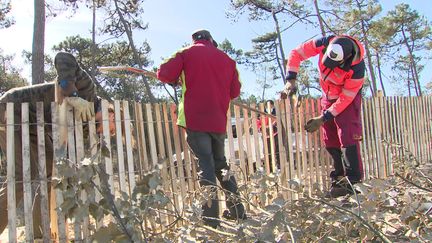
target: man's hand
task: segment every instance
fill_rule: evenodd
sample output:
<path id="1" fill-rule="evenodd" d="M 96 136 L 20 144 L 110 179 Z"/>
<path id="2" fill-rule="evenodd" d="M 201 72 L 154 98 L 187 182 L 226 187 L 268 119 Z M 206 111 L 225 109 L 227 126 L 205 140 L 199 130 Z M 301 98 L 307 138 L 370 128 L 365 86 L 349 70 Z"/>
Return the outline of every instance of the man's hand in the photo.
<path id="1" fill-rule="evenodd" d="M 280 96 L 281 99 L 285 99 L 289 96 L 291 96 L 297 92 L 297 88 L 296 81 L 295 79 L 290 79 L 292 80 L 287 80 L 287 82 L 284 87 L 283 91 L 281 91 Z"/>
<path id="2" fill-rule="evenodd" d="M 64 100 L 75 109 L 75 112 L 76 116 L 81 117 L 83 122 L 84 121 L 88 121 L 95 115 L 92 103 L 89 102 L 79 97 L 66 97 Z"/>
<path id="3" fill-rule="evenodd" d="M 319 117 L 315 117 L 307 121 L 306 125 L 304 127 L 306 131 L 310 133 L 314 132 L 320 128 L 320 127 L 324 122 L 324 117 L 322 116 L 317 116 Z"/>

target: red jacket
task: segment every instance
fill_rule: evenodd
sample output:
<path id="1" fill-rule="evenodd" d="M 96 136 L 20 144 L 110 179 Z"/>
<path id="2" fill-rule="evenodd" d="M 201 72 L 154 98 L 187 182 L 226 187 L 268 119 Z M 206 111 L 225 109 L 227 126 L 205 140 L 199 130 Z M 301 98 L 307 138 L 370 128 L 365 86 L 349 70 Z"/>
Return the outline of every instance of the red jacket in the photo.
<path id="1" fill-rule="evenodd" d="M 182 95 L 178 110 L 179 114 L 177 124 L 194 131 L 222 133 L 226 133 L 227 115 L 230 100 L 239 96 L 241 85 L 235 61 L 222 51 L 216 48 L 210 41 L 204 40 L 198 40 L 191 45 L 177 52 L 170 58 L 161 64 L 157 72 L 158 79 L 166 83 L 175 84 L 180 81 L 182 87 Z"/>
<path id="2" fill-rule="evenodd" d="M 291 52 L 288 58 L 287 67 L 287 79 L 295 79 L 301 62 L 313 56 L 319 55 L 319 62 L 320 84 L 324 96 L 329 100 L 336 100 L 328 110 L 333 116 L 336 116 L 342 112 L 353 100 L 362 87 L 364 82 L 365 66 L 363 58 L 364 58 L 364 49 L 361 43 L 357 40 L 348 36 L 355 44 L 355 50 L 356 54 L 351 58 L 343 68 L 339 67 L 332 69 L 325 67 L 322 63 L 323 55 L 330 42 L 336 36 L 329 36 L 305 42 L 293 50 Z"/>

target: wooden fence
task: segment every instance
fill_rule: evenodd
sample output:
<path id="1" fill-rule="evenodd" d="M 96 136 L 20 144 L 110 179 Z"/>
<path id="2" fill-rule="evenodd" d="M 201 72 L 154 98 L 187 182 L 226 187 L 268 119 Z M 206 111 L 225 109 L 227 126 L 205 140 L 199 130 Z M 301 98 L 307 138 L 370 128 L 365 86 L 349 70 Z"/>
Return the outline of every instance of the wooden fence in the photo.
<path id="1" fill-rule="evenodd" d="M 195 161 L 186 144 L 185 130 L 175 125 L 177 117 L 175 104 L 146 104 L 124 101 L 114 101 L 116 132 L 117 136 L 109 137 L 108 102 L 102 101 L 103 136 L 96 136 L 96 125 L 94 120 L 84 127 L 81 121 L 73 118 L 73 112 L 68 110 L 67 127 L 59 126 L 59 105 L 52 103 L 52 123 L 44 124 L 42 104 L 38 104 L 37 115 L 37 124 L 28 124 L 28 104 L 16 104 L 8 103 L 6 111 L 7 123 L 2 132 L 7 136 L 7 150 L 2 153 L 6 155 L 7 171 L 8 205 L 0 205 L 8 208 L 8 242 L 17 242 L 17 211 L 15 199 L 15 188 L 18 182 L 24 185 L 24 213 L 25 241 L 33 241 L 32 210 L 41 210 L 43 218 L 44 239 L 49 240 L 53 231 L 60 242 L 65 242 L 70 238 L 62 212 L 51 211 L 51 216 L 48 211 L 48 199 L 49 181 L 46 177 L 46 159 L 44 134 L 48 126 L 52 127 L 53 150 L 54 162 L 64 155 L 75 163 L 97 153 L 97 143 L 102 139 L 110 152 L 103 158 L 113 194 L 118 195 L 119 191 L 130 194 L 143 175 L 160 164 L 164 190 L 174 200 L 176 209 L 180 210 L 190 203 L 187 194 L 198 189 Z M 289 187 L 289 181 L 295 180 L 303 184 L 310 193 L 317 187 L 326 190 L 329 184 L 329 174 L 332 169 L 332 161 L 323 146 L 320 132 L 309 134 L 304 131 L 303 126 L 308 119 L 319 114 L 320 100 L 306 99 L 294 108 L 288 100 L 276 102 L 276 119 L 255 111 L 264 112 L 264 104 L 248 107 L 232 105 L 228 119 L 227 136 L 225 148 L 226 156 L 240 184 L 248 180 L 259 169 L 267 174 L 275 172 L 281 185 Z M 421 162 L 432 160 L 431 145 L 431 96 L 425 97 L 392 97 L 364 99 L 362 108 L 363 128 L 363 137 L 361 149 L 365 170 L 365 178 L 377 177 L 384 178 L 392 173 L 394 155 L 401 156 L 411 153 Z M 21 127 L 23 163 L 23 181 L 15 181 L 14 137 L 16 124 Z M 74 226 L 74 240 L 81 241 L 89 238 L 89 226 L 92 222 L 88 218 Z M 38 137 L 38 161 L 30 161 L 30 146 L 29 139 L 31 127 L 36 125 Z M 32 183 L 38 183 L 42 200 L 41 209 L 32 209 L 32 203 L 35 192 Z M 22 105 L 22 121 L 13 121 L 13 105 Z M 60 205 L 62 201 L 62 193 L 56 189 L 50 205 Z M 31 166 L 39 166 L 39 178 L 30 178 Z M 59 175 L 54 166 L 53 176 Z M 67 149 L 61 146 L 67 140 Z M 262 126 L 258 127 L 257 120 L 261 121 Z"/>

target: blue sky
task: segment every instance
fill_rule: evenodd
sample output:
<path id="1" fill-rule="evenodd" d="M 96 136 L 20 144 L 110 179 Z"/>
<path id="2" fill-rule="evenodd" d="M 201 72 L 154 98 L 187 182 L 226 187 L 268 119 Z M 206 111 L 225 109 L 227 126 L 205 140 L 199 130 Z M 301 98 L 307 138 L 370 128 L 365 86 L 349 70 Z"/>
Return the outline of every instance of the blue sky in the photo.
<path id="1" fill-rule="evenodd" d="M 273 30 L 273 24 L 262 22 L 249 23 L 245 15 L 236 22 L 226 18 L 225 14 L 229 4 L 229 0 L 147 0 L 144 4 L 145 9 L 144 20 L 149 23 L 149 30 L 134 35 L 136 43 L 147 39 L 152 49 L 151 57 L 154 62 L 154 66 L 158 66 L 164 57 L 168 57 L 186 43 L 190 42 L 192 32 L 197 29 L 204 28 L 210 30 L 214 38 L 218 41 L 227 39 L 238 49 L 251 50 L 251 39 L 259 34 L 265 33 Z M 33 27 L 33 4 L 28 0 L 12 0 L 13 8 L 12 13 L 17 23 L 11 28 L 0 30 L 0 46 L 6 54 L 16 54 L 15 64 L 22 66 L 20 56 L 23 49 L 31 51 Z M 82 8 L 71 19 L 67 13 L 62 14 L 55 18 L 48 19 L 46 25 L 46 52 L 52 54 L 51 47 L 63 40 L 66 36 L 79 35 L 90 38 L 91 18 L 91 13 Z M 300 43 L 319 34 L 319 30 L 310 27 L 299 26 L 289 32 L 293 35 L 285 35 L 284 48 L 286 52 L 293 48 Z M 404 2 L 410 4 L 412 9 L 416 10 L 421 14 L 432 20 L 432 15 L 430 7 L 424 7 L 431 4 L 429 0 L 405 1 L 380 0 L 385 11 L 399 3 Z M 243 67 L 239 66 L 244 87 L 243 92 L 260 96 L 262 91 L 255 83 L 256 75 L 247 70 Z M 429 60 L 423 74 L 423 80 L 432 81 L 432 64 Z M 276 92 L 282 88 L 282 82 L 266 92 L 266 98 L 277 98 Z M 29 66 L 23 69 L 24 76 L 29 76 Z"/>

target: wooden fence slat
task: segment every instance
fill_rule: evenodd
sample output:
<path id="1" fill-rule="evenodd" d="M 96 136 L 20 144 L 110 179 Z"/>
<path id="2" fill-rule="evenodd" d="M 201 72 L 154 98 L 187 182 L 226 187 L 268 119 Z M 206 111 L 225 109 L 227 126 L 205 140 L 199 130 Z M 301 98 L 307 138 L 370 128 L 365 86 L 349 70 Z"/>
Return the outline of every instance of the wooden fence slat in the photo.
<path id="1" fill-rule="evenodd" d="M 305 102 L 302 102 L 299 108 L 299 124 L 298 131 L 299 139 L 299 143 L 296 143 L 296 147 L 300 154 L 299 156 L 300 158 L 301 169 L 300 173 L 304 174 L 300 177 L 302 179 L 302 183 L 304 184 L 306 189 L 309 190 L 308 178 L 309 176 L 307 169 L 307 160 L 306 155 L 307 151 L 306 144 L 306 135 L 304 130 L 305 118 Z"/>
<path id="2" fill-rule="evenodd" d="M 430 109 L 431 105 L 430 101 L 431 96 L 428 96 L 423 99 L 423 111 L 425 115 L 424 124 L 425 122 L 426 147 L 427 155 L 427 160 L 428 162 L 432 160 L 432 143 L 431 130 L 432 122 L 431 115 L 430 113 L 432 109 Z"/>
<path id="3" fill-rule="evenodd" d="M 266 117 L 265 119 L 268 120 L 268 125 L 267 123 L 269 134 L 268 134 L 270 145 L 269 157 L 270 159 L 270 171 L 275 172 L 277 167 L 276 166 L 276 155 L 275 153 L 276 151 L 274 138 L 273 123 L 275 120 L 270 117 Z M 268 101 L 266 105 L 266 107 L 267 113 L 270 114 L 272 109 L 271 105 Z"/>
<path id="4" fill-rule="evenodd" d="M 170 180 L 167 182 L 171 188 L 172 196 L 176 209 L 180 209 L 180 205 L 178 195 L 178 189 L 176 181 L 177 175 L 176 177 L 173 155 L 172 147 L 171 130 L 171 123 L 175 123 L 174 122 L 171 118 L 171 121 L 168 116 L 169 114 L 168 109 L 166 104 L 163 104 L 162 110 L 163 112 L 164 125 L 165 129 L 167 156 L 168 154 L 168 160 L 165 160 L 164 166 L 168 168 L 170 173 Z M 173 217 L 170 213 L 169 218 L 170 222 L 171 222 L 175 219 Z"/>
<path id="5" fill-rule="evenodd" d="M 77 169 L 79 170 L 81 166 L 81 161 L 85 158 L 83 130 L 81 117 L 78 117 L 75 113 L 74 119 L 75 117 L 75 124 L 74 128 L 75 128 L 76 147 Z M 81 241 L 88 242 L 90 241 L 89 237 L 90 235 L 89 224 L 89 218 L 88 216 L 84 216 L 82 221 L 82 233 L 82 238 L 80 234 L 80 237 L 75 236 L 75 240 L 79 240 Z M 85 191 L 84 190 L 81 194 L 81 200 L 86 201 L 87 199 L 87 195 Z M 78 224 L 81 223 L 81 222 L 78 222 Z"/>
<path id="6" fill-rule="evenodd" d="M 287 142 L 286 140 L 286 148 L 288 161 L 289 165 L 287 167 L 288 170 L 287 175 L 287 180 L 290 181 L 294 179 L 295 175 L 295 169 L 294 160 L 295 160 L 293 151 L 292 128 L 293 127 L 292 120 L 293 112 L 292 114 L 290 99 L 285 99 L 284 106 L 284 110 L 286 115 L 284 118 L 284 120 L 286 124 L 285 129 Z M 289 197 L 290 199 L 294 199 L 295 194 L 294 194 L 290 192 Z M 290 184 L 289 188 L 292 188 L 291 184 Z"/>
<path id="7" fill-rule="evenodd" d="M 244 146 L 245 142 L 243 140 L 243 128 L 241 119 L 240 108 L 239 106 L 234 106 L 234 111 L 236 123 L 236 131 L 238 146 L 238 148 L 240 163 L 241 174 L 244 176 L 243 180 L 246 181 L 248 180 L 247 171 L 247 167 L 245 159 L 245 155 Z"/>
<path id="8" fill-rule="evenodd" d="M 313 154 L 314 150 L 312 138 L 314 133 L 307 133 L 307 131 L 304 137 L 305 139 L 305 143 L 303 144 L 305 148 L 305 156 L 307 156 L 307 161 L 306 159 L 307 167 L 306 171 L 307 178 L 307 182 L 308 186 L 309 196 L 312 196 L 313 185 L 315 181 L 316 170 L 314 169 L 313 164 L 314 166 L 313 159 Z M 313 117 L 312 112 L 312 107 L 311 101 L 310 99 L 306 99 L 303 103 L 305 104 L 305 123 L 311 118 Z"/>
<path id="9" fill-rule="evenodd" d="M 301 183 L 302 181 L 301 168 L 302 168 L 300 152 L 299 145 L 300 145 L 299 128 L 299 116 L 300 112 L 299 111 L 299 107 L 295 106 L 294 107 L 293 111 L 294 113 L 294 120 L 293 118 L 294 123 L 293 128 L 294 126 L 294 131 L 295 147 L 293 147 L 295 150 L 295 155 L 296 173 L 296 177 Z"/>
<path id="10" fill-rule="evenodd" d="M 416 131 L 419 147 L 418 145 L 419 161 L 423 162 L 425 157 L 424 157 L 426 149 L 425 144 L 428 143 L 424 140 L 424 136 L 425 132 L 423 131 L 424 125 L 423 123 L 424 119 L 424 115 L 421 111 L 421 105 L 420 100 L 421 102 L 421 97 L 415 97 L 414 101 L 415 107 L 415 114 L 413 115 L 417 115 L 417 119 L 416 120 L 417 124 L 416 129 L 417 127 Z"/>
<path id="11" fill-rule="evenodd" d="M 135 188 L 136 184 L 135 173 L 136 173 L 134 165 L 133 150 L 133 144 L 131 130 L 131 122 L 129 110 L 129 102 L 127 101 L 123 101 L 124 120 L 125 134 L 125 140 L 127 160 L 128 168 L 128 172 L 129 190 L 128 190 L 130 194 L 128 195 L 131 195 Z"/>
<path id="12" fill-rule="evenodd" d="M 367 116 L 368 109 L 366 108 L 367 106 L 367 100 L 363 99 L 362 102 L 362 110 L 361 114 L 362 120 L 362 134 L 363 138 L 362 143 L 362 158 L 364 173 L 364 178 L 365 180 L 369 179 L 370 173 L 369 160 L 370 160 L 368 152 L 368 147 L 369 135 L 367 132 L 369 131 L 368 126 L 369 128 L 368 118 L 367 120 L 368 114 Z"/>
<path id="13" fill-rule="evenodd" d="M 125 173 L 126 175 L 124 156 L 123 134 L 122 127 L 122 122 L 123 120 L 121 116 L 121 110 L 120 101 L 115 99 L 114 104 L 115 118 L 116 140 L 117 159 L 119 179 L 120 191 L 125 193 L 129 193 L 129 190 L 126 189 L 126 184 Z M 125 112 L 123 109 L 123 113 Z"/>
<path id="14" fill-rule="evenodd" d="M 53 162 L 52 177 L 58 176 L 58 170 L 55 163 L 61 159 L 67 157 L 67 149 L 66 138 L 67 132 L 63 132 L 63 130 L 67 130 L 66 124 L 60 124 L 60 120 L 59 118 L 61 110 L 65 110 L 67 105 L 65 101 L 62 106 L 58 106 L 57 103 L 52 102 L 51 105 L 52 118 L 53 148 Z M 65 214 L 59 210 L 56 210 L 57 206 L 63 204 L 63 198 L 62 193 L 59 189 L 55 189 L 52 185 L 51 189 L 54 193 L 51 193 L 51 201 L 50 205 L 51 215 L 51 231 L 55 239 L 59 242 L 68 242 L 68 236 L 66 228 Z M 67 121 L 67 113 L 65 113 L 65 118 Z"/>
<path id="15" fill-rule="evenodd" d="M 174 148 L 175 148 L 177 164 L 177 183 L 179 184 L 180 188 L 180 195 L 181 200 L 178 201 L 181 203 L 181 212 L 182 210 L 185 202 L 182 200 L 186 198 L 186 188 L 185 181 L 184 166 L 181 146 L 180 141 L 180 134 L 179 127 L 174 121 L 178 120 L 177 119 L 177 107 L 175 106 L 171 106 L 171 117 L 173 120 L 172 126 L 173 132 Z"/>
<path id="16" fill-rule="evenodd" d="M 368 116 L 370 127 L 370 146 L 372 154 L 372 157 L 370 162 L 369 163 L 371 166 L 373 173 L 374 177 L 378 178 L 379 177 L 378 172 L 378 166 L 377 168 L 378 158 L 377 153 L 378 149 L 376 144 L 377 138 L 377 128 L 376 128 L 374 115 L 376 112 L 376 108 L 374 105 L 373 97 L 369 100 L 368 107 L 370 112 L 369 113 L 369 118 Z"/>
<path id="17" fill-rule="evenodd" d="M 16 219 L 16 182 L 15 151 L 15 139 L 20 139 L 15 137 L 14 114 L 14 103 L 7 103 L 6 108 L 6 131 L 7 137 L 10 142 L 6 142 L 7 149 L 6 153 L 7 157 L 7 197 L 8 219 L 8 238 L 10 243 L 17 242 Z"/>
<path id="18" fill-rule="evenodd" d="M 25 237 L 27 242 L 33 241 L 34 237 L 33 225 L 32 202 L 33 202 L 32 197 L 31 174 L 30 155 L 30 142 L 29 119 L 29 103 L 21 103 L 21 109 L 22 129 L 21 127 L 22 135 L 22 153 L 23 179 L 24 201 L 24 207 L 25 229 Z"/>
<path id="19" fill-rule="evenodd" d="M 232 127 L 231 122 L 232 124 L 231 118 L 232 120 L 231 112 L 231 108 L 227 110 L 227 137 L 228 147 L 227 145 L 228 151 L 224 151 L 226 155 L 228 155 L 229 166 L 230 165 L 232 169 L 233 167 L 233 166 L 236 162 L 235 150 L 234 147 L 233 134 Z M 232 105 L 230 106 L 233 107 Z"/>
<path id="20" fill-rule="evenodd" d="M 319 186 L 319 188 L 323 189 L 322 174 L 323 170 L 320 164 L 319 155 L 320 151 L 319 144 L 319 134 L 321 129 L 318 130 L 318 131 L 314 133 L 313 138 L 314 157 L 315 163 L 316 176 L 315 181 Z M 317 116 L 321 113 L 320 112 L 318 108 L 318 104 L 317 100 L 313 100 L 311 110 L 312 108 L 312 112 L 313 116 Z"/>
<path id="21" fill-rule="evenodd" d="M 281 182 L 282 186 L 288 188 L 288 179 L 287 171 L 288 173 L 287 165 L 286 152 L 285 145 L 283 140 L 284 128 L 286 127 L 283 122 L 285 122 L 283 118 L 285 114 L 282 114 L 284 110 L 283 105 L 285 103 L 276 100 L 275 107 L 276 114 L 279 114 L 276 121 L 278 136 L 277 134 L 278 143 L 278 147 L 279 155 L 275 155 L 279 157 L 279 163 L 281 174 Z M 288 192 L 287 194 L 285 191 L 284 196 L 285 198 L 289 198 Z M 281 108 L 282 105 L 282 109 Z"/>
<path id="22" fill-rule="evenodd" d="M 140 162 L 139 164 L 140 170 L 140 178 L 142 178 L 144 170 L 146 172 L 147 172 L 149 167 L 148 162 L 148 157 L 147 146 L 145 131 L 144 126 L 144 122 L 141 103 L 135 102 L 135 114 L 136 118 L 137 134 L 137 139 Z"/>
<path id="23" fill-rule="evenodd" d="M 389 128 L 389 130 L 391 134 L 391 145 L 393 145 L 397 143 L 397 135 L 395 131 L 396 123 L 396 111 L 395 109 L 396 105 L 395 101 L 395 97 L 389 97 L 390 108 L 389 113 L 391 117 Z M 394 170 L 393 165 L 393 158 L 390 167 L 390 174 L 393 174 Z M 392 147 L 390 150 L 390 156 L 393 156 L 394 152 L 394 150 Z"/>
<path id="24" fill-rule="evenodd" d="M 324 190 L 328 190 L 330 183 L 330 178 L 329 176 L 332 169 L 334 167 L 332 158 L 330 160 L 330 156 L 326 149 L 326 147 L 324 143 L 323 134 L 322 130 L 320 128 L 320 134 L 319 132 L 320 137 L 320 141 L 321 147 L 322 148 L 320 152 L 320 159 L 324 169 L 324 173 L 322 173 L 322 178 Z M 318 99 L 318 110 L 321 110 L 321 99 Z"/>
<path id="25" fill-rule="evenodd" d="M 160 104 L 155 104 L 154 107 L 155 114 L 156 120 L 155 122 L 156 126 L 156 136 L 158 143 L 159 158 L 162 154 L 164 156 L 166 152 L 165 149 L 164 138 L 162 126 L 162 122 L 161 113 L 160 115 L 161 108 Z"/>
<path id="26" fill-rule="evenodd" d="M 186 133 L 185 129 L 180 129 L 180 134 L 181 142 L 183 153 L 183 157 L 186 175 L 187 184 L 189 189 L 188 192 L 195 190 L 194 179 L 196 175 L 192 173 L 192 162 L 189 151 L 189 148 L 187 144 L 186 137 Z"/>
<path id="27" fill-rule="evenodd" d="M 96 129 L 96 124 L 95 117 L 92 117 L 88 124 L 89 130 L 89 154 L 90 158 L 92 158 L 97 159 L 98 147 L 98 143 L 100 139 L 98 136 Z M 96 202 L 100 201 L 102 197 L 101 193 L 100 193 L 97 189 L 95 193 L 95 198 Z M 103 224 L 103 219 L 100 220 L 95 222 L 96 226 L 96 229 L 100 229 L 100 228 Z M 100 181 L 99 177 L 95 177 L 95 183 L 96 185 L 100 185 Z"/>
<path id="28" fill-rule="evenodd" d="M 109 113 L 108 111 L 109 105 L 108 101 L 104 100 L 102 100 L 101 104 L 103 133 L 103 139 L 104 145 L 108 149 L 109 153 L 110 154 L 104 154 L 103 157 L 105 164 L 105 168 L 106 172 L 109 176 L 108 181 L 110 188 L 111 193 L 115 196 L 114 178 L 112 158 L 112 153 L 109 124 Z"/>
<path id="29" fill-rule="evenodd" d="M 150 167 L 153 168 L 153 167 L 157 162 L 157 151 L 156 138 L 154 129 L 154 124 L 152 112 L 152 108 L 151 104 L 147 104 L 145 105 L 146 111 L 146 116 L 148 136 L 149 147 L 151 158 L 151 163 Z"/>
<path id="30" fill-rule="evenodd" d="M 268 135 L 267 132 L 267 126 L 265 120 L 266 122 L 267 117 L 263 116 L 260 116 L 261 128 L 261 132 L 263 140 L 264 154 L 264 160 L 263 167 L 265 168 L 266 174 L 270 174 L 270 154 L 268 141 L 267 137 L 271 135 Z M 259 110 L 263 112 L 265 112 L 264 106 L 265 105 L 261 103 L 259 106 Z"/>
<path id="31" fill-rule="evenodd" d="M 36 110 L 37 118 L 37 126 L 38 148 L 38 167 L 40 186 L 40 205 L 41 215 L 43 238 L 44 243 L 50 242 L 49 212 L 48 207 L 48 188 L 46 166 L 45 140 L 45 132 L 44 127 L 45 123 L 44 116 L 44 109 L 43 102 L 38 102 Z"/>
<path id="32" fill-rule="evenodd" d="M 258 170 L 262 168 L 261 163 L 261 150 L 263 145 L 262 142 L 259 141 L 263 139 L 259 132 L 258 133 L 257 120 L 257 113 L 253 111 L 251 111 L 251 124 L 253 136 L 253 144 L 255 152 L 254 154 L 255 158 L 255 164 L 256 170 Z M 251 105 L 252 109 L 256 109 L 256 105 L 254 104 Z M 231 123 L 228 123 L 228 126 L 231 127 Z"/>
<path id="33" fill-rule="evenodd" d="M 72 163 L 77 167 L 79 163 L 77 159 L 76 148 L 75 131 L 76 129 L 74 119 L 81 119 L 74 116 L 73 109 L 70 105 L 67 108 L 67 117 L 72 119 L 67 119 L 66 121 L 68 126 L 67 129 L 67 137 L 68 157 L 71 163 Z M 74 224 L 74 241 L 78 241 L 78 242 L 82 241 L 82 239 L 81 222 L 75 221 Z M 77 169 L 75 166 L 75 170 L 78 170 Z"/>
<path id="34" fill-rule="evenodd" d="M 427 143 L 425 139 L 424 138 L 425 134 L 424 127 L 425 127 L 423 122 L 425 118 L 424 115 L 424 113 L 422 113 L 422 108 L 421 97 L 416 97 L 415 102 L 416 107 L 416 111 L 418 115 L 417 120 L 417 128 L 418 140 L 420 144 L 420 145 L 418 149 L 420 154 L 420 162 L 426 161 L 425 160 L 426 148 L 425 144 Z"/>
<path id="35" fill-rule="evenodd" d="M 248 111 L 246 108 L 243 108 L 243 112 L 244 120 L 243 127 L 245 138 L 246 151 L 247 171 L 247 176 L 249 179 L 252 174 L 253 176 L 254 170 L 254 166 L 253 159 L 254 161 L 253 154 L 254 154 L 252 148 L 250 132 L 250 127 L 249 120 L 250 122 Z"/>
<path id="36" fill-rule="evenodd" d="M 411 99 L 410 97 L 406 97 L 406 104 L 407 110 L 406 117 L 408 132 L 407 131 L 409 142 L 409 149 L 411 153 L 415 156 L 416 156 L 415 147 L 415 142 L 413 132 L 413 127 L 412 108 L 412 104 Z"/>

